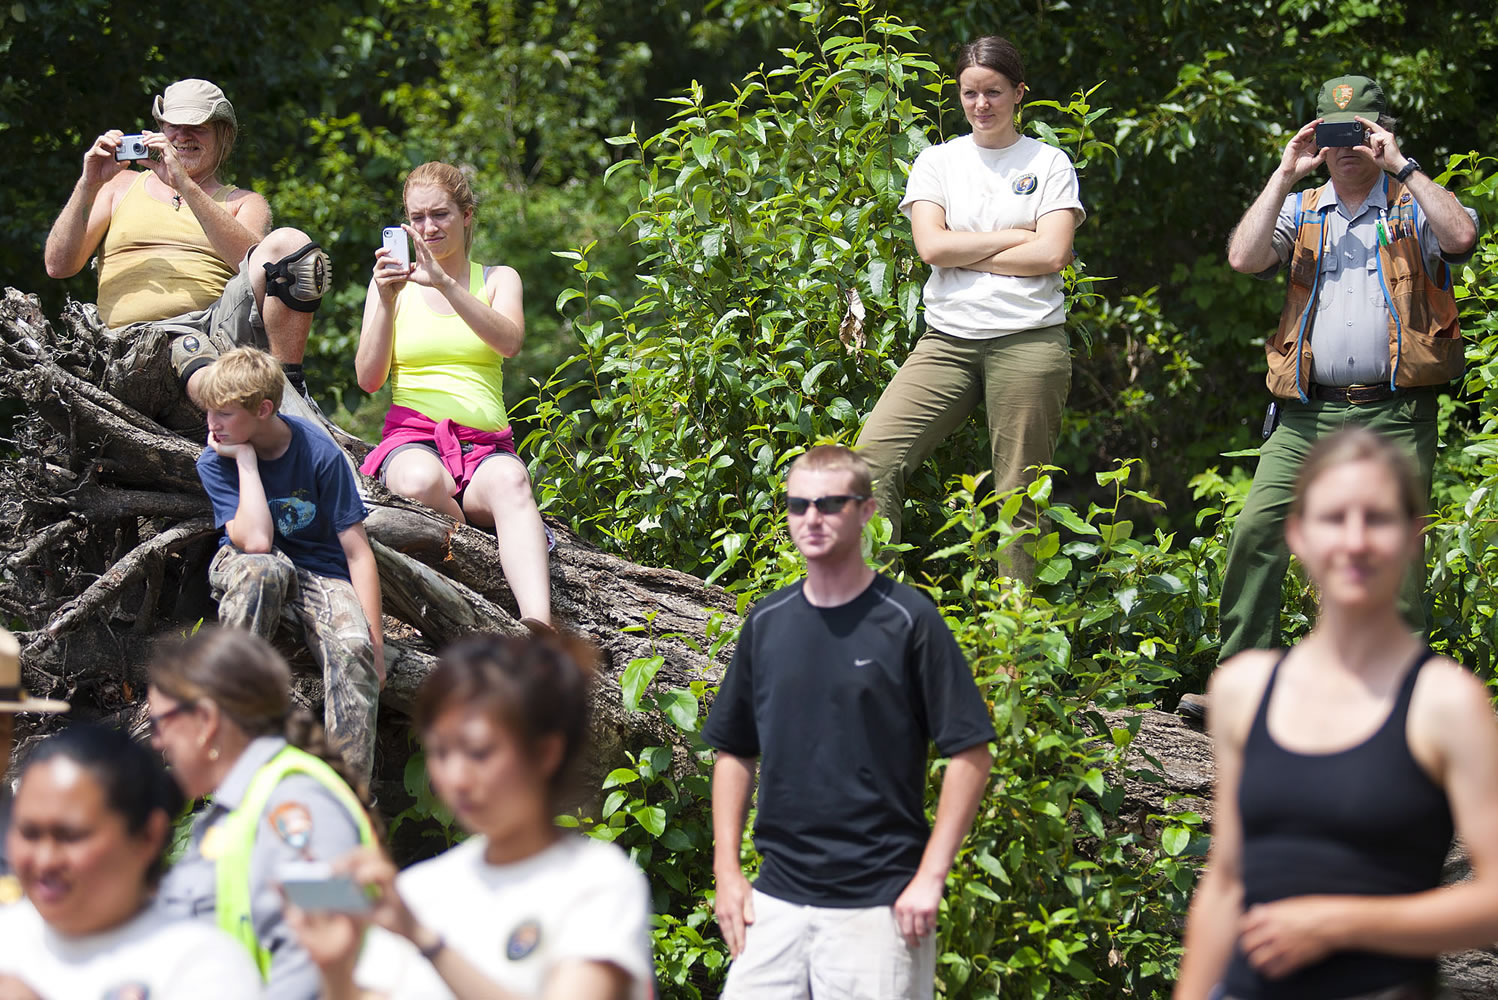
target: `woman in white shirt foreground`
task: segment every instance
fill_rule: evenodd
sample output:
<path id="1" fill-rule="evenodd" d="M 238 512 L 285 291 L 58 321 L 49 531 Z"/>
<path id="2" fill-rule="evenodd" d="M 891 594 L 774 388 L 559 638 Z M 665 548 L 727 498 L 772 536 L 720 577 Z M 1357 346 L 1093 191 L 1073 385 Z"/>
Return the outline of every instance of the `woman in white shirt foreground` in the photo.
<path id="1" fill-rule="evenodd" d="M 472 838 L 441 855 L 401 873 L 379 852 L 364 850 L 339 863 L 376 898 L 367 922 L 374 925 L 360 953 L 362 919 L 344 915 L 289 913 L 309 953 L 322 969 L 326 997 L 446 998 L 512 1000 L 643 1000 L 653 995 L 653 971 L 648 931 L 650 901 L 646 879 L 618 847 L 565 832 L 555 825 L 571 766 L 580 756 L 588 733 L 591 672 L 561 642 L 484 635 L 467 638 L 447 649 L 418 692 L 413 718 L 422 737 L 433 789 Z"/>
<path id="2" fill-rule="evenodd" d="M 260 975 L 243 950 L 219 929 L 194 921 L 171 918 L 153 904 L 173 818 L 183 806 L 181 795 L 155 755 L 119 731 L 89 725 L 75 725 L 40 743 L 25 762 L 14 803 L 6 848 L 25 899 L 0 907 L 0 997 L 15 998 L 149 997 L 153 1000 L 247 1000 L 261 996 Z"/>

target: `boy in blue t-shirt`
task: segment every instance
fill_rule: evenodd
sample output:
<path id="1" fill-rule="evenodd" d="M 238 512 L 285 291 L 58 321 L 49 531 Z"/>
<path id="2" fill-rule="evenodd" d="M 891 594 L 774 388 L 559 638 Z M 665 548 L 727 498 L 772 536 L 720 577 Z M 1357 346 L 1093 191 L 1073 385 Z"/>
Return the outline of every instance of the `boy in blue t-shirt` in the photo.
<path id="1" fill-rule="evenodd" d="M 277 413 L 285 383 L 278 361 L 254 347 L 225 352 L 202 376 L 199 395 L 207 413 L 208 444 L 196 463 L 200 479 L 213 504 L 215 522 L 225 534 L 209 569 L 209 581 L 220 604 L 219 622 L 271 639 L 282 616 L 301 622 L 310 651 L 324 673 L 327 736 L 356 774 L 370 780 L 378 697 L 385 675 L 380 588 L 376 564 L 363 524 L 366 512 L 344 454 L 328 436 L 304 420 Z"/>

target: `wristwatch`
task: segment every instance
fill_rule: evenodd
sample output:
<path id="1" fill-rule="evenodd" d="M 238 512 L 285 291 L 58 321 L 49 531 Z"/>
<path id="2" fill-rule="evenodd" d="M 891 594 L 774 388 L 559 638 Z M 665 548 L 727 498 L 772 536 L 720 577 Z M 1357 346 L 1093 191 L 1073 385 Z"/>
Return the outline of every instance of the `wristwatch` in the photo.
<path id="1" fill-rule="evenodd" d="M 1407 158 L 1406 164 L 1394 175 L 1394 180 L 1401 183 L 1405 182 L 1410 175 L 1414 172 L 1422 169 L 1417 160 L 1412 157 Z"/>

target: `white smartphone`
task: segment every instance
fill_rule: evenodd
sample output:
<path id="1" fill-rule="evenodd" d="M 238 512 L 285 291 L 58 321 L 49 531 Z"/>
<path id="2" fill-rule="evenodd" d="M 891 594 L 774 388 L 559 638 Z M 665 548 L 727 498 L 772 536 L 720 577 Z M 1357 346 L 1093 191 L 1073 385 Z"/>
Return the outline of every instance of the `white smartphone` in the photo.
<path id="1" fill-rule="evenodd" d="M 329 864 L 322 862 L 285 862 L 277 868 L 277 877 L 287 900 L 304 910 L 311 912 L 334 912 L 366 915 L 372 908 L 372 900 L 350 876 L 334 874 Z"/>
<path id="2" fill-rule="evenodd" d="M 409 242 L 406 232 L 399 226 L 383 228 L 382 238 L 383 246 L 390 254 L 392 259 L 404 267 L 410 267 L 411 259 Z"/>

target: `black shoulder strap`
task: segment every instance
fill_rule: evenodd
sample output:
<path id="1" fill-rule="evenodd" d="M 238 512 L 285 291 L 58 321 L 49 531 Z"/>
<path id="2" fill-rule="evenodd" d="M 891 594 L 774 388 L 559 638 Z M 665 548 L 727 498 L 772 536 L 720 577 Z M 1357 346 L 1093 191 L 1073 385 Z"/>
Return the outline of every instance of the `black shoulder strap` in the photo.
<path id="1" fill-rule="evenodd" d="M 1291 651 L 1287 646 L 1281 653 L 1272 667 L 1270 676 L 1260 699 L 1250 731 L 1250 739 L 1254 732 L 1262 727 L 1267 734 L 1267 711 L 1270 699 L 1277 682 L 1278 672 Z"/>

